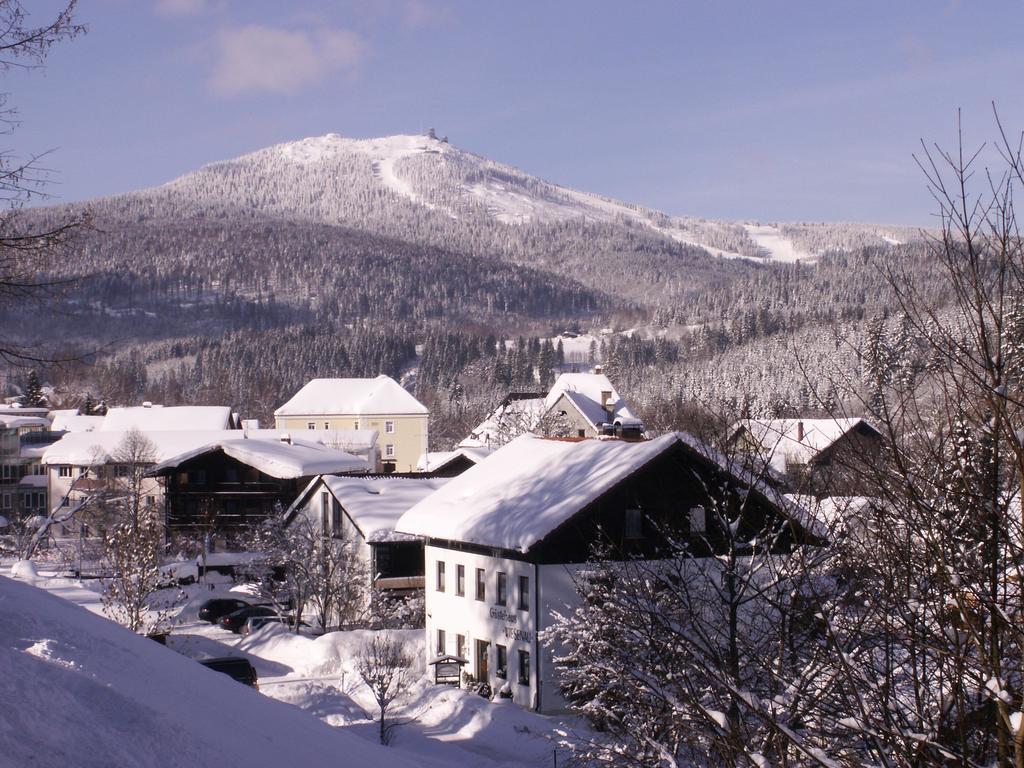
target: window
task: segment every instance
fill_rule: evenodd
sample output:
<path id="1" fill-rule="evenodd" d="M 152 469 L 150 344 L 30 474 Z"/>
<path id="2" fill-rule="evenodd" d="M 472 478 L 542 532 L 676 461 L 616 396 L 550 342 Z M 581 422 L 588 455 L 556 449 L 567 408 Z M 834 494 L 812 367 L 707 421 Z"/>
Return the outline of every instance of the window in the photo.
<path id="1" fill-rule="evenodd" d="M 456 570 L 456 594 L 459 596 L 464 596 L 465 592 L 465 568 L 463 564 L 458 564 Z"/>
<path id="2" fill-rule="evenodd" d="M 529 576 L 519 576 L 518 583 L 519 588 L 518 595 L 518 609 L 524 611 L 529 611 Z"/>
<path id="3" fill-rule="evenodd" d="M 310 430 L 315 430 L 316 427 L 315 422 L 308 422 L 307 425 L 307 429 Z"/>
<path id="4" fill-rule="evenodd" d="M 2 494 L 2 507 L 5 509 L 10 509 L 12 505 L 12 498 L 11 494 Z"/>
<path id="5" fill-rule="evenodd" d="M 496 677 L 503 679 L 507 679 L 507 649 L 505 645 L 496 644 Z"/>
<path id="6" fill-rule="evenodd" d="M 485 573 L 484 569 L 478 568 L 476 571 L 476 599 L 482 601 L 486 600 L 486 588 Z"/>
<path id="7" fill-rule="evenodd" d="M 530 655 L 528 651 L 518 650 L 519 670 L 519 683 L 523 685 L 530 685 Z"/>
<path id="8" fill-rule="evenodd" d="M 586 437 L 586 433 L 585 429 L 578 429 L 577 432 L 577 436 L 581 438 L 582 438 Z"/>
<path id="9" fill-rule="evenodd" d="M 446 637 L 445 630 L 439 628 L 436 633 L 436 652 L 439 656 L 445 654 L 446 650 Z"/>
<path id="10" fill-rule="evenodd" d="M 71 477 L 72 473 L 71 471 L 71 467 L 67 465 L 62 465 L 58 467 L 58 476 L 68 478 L 66 477 Z"/>
<path id="11" fill-rule="evenodd" d="M 465 635 L 457 634 L 456 639 L 456 656 L 463 659 L 467 657 L 465 655 L 466 651 L 466 640 Z"/>
<path id="12" fill-rule="evenodd" d="M 393 458 L 395 455 L 395 448 L 393 444 L 386 444 L 385 449 L 385 456 L 388 458 Z"/>
<path id="13" fill-rule="evenodd" d="M 337 538 L 344 538 L 344 520 L 340 503 L 337 499 L 332 499 L 332 514 L 331 527 L 332 535 Z"/>
<path id="14" fill-rule="evenodd" d="M 385 433 L 391 434 L 395 432 L 395 422 L 391 420 L 385 420 Z"/>
<path id="15" fill-rule="evenodd" d="M 696 506 L 689 511 L 690 534 L 703 533 L 706 531 L 706 512 L 703 506 Z"/>
<path id="16" fill-rule="evenodd" d="M 324 422 L 323 426 L 324 430 L 328 430 L 330 429 L 330 425 L 329 422 Z"/>
<path id="17" fill-rule="evenodd" d="M 445 592 L 445 573 L 446 565 L 444 561 L 437 561 L 436 590 L 439 592 Z"/>
<path id="18" fill-rule="evenodd" d="M 643 519 L 642 510 L 638 508 L 625 510 L 624 521 L 624 538 L 633 540 L 643 538 Z"/>
<path id="19" fill-rule="evenodd" d="M 496 591 L 495 604 L 504 606 L 507 602 L 507 575 L 501 571 L 496 574 Z"/>
<path id="20" fill-rule="evenodd" d="M 356 430 L 360 429 L 360 422 L 357 420 L 355 420 L 353 425 L 353 429 Z"/>
<path id="21" fill-rule="evenodd" d="M 120 478 L 124 478 L 129 477 L 131 473 L 129 465 L 123 464 L 116 464 L 114 470 L 115 477 Z"/>
<path id="22" fill-rule="evenodd" d="M 320 496 L 321 516 L 321 532 L 325 535 L 329 532 L 329 492 L 323 491 Z"/>

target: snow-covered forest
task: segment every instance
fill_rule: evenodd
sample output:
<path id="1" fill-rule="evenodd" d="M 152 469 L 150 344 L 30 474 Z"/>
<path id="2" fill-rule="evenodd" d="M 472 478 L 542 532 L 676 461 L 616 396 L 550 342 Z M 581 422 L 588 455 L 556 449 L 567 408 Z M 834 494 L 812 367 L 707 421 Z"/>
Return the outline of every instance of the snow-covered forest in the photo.
<path id="1" fill-rule="evenodd" d="M 940 302 L 945 286 L 933 277 L 923 232 L 894 227 L 804 223 L 770 227 L 676 217 L 558 186 L 426 136 L 354 141 L 331 135 L 271 148 L 201 169 L 162 187 L 80 205 L 26 211 L 11 226 L 36 227 L 84 212 L 91 218 L 61 257 L 46 265 L 46 280 L 55 279 L 63 301 L 42 303 L 32 314 L 11 307 L 3 321 L 20 343 L 51 358 L 85 360 L 42 368 L 69 406 L 87 393 L 103 401 L 226 402 L 260 419 L 313 375 L 403 375 L 433 411 L 437 436 L 452 434 L 482 416 L 507 389 L 542 389 L 549 376 L 559 334 L 604 330 L 584 364 L 604 362 L 653 423 L 673 424 L 670 404 L 696 399 L 724 403 L 737 412 L 774 414 L 821 404 L 817 392 L 834 399 L 823 373 L 840 363 L 855 378 L 866 321 L 887 317 L 892 306 L 882 278 L 884 265 L 898 261 Z M 754 240 L 767 229 L 792 252 L 813 254 L 807 262 L 779 260 Z M 5 376 L 7 394 L 17 394 L 24 373 L 14 368 Z M 497 340 L 522 338 L 523 344 L 501 352 Z"/>

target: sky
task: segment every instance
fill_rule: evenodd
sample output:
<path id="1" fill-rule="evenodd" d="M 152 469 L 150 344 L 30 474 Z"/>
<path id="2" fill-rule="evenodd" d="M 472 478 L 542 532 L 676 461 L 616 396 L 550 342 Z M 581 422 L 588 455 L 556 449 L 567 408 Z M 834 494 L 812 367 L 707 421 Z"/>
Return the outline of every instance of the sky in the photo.
<path id="1" fill-rule="evenodd" d="M 921 141 L 951 149 L 956 144 L 959 109 L 968 147 L 997 137 L 992 101 L 1009 130 L 1023 130 L 1024 6 L 1020 1 L 822 1 L 678 2 L 374 0 L 79 0 L 76 19 L 88 26 L 87 34 L 52 48 L 44 69 L 2 72 L 10 104 L 18 108 L 20 124 L 0 147 L 21 158 L 48 150 L 52 201 L 76 201 L 158 185 L 209 162 L 230 158 L 273 144 L 332 132 L 356 138 L 436 130 L 459 147 L 520 168 L 546 180 L 679 214 L 738 220 L 843 221 L 928 225 L 936 208 L 913 156 L 921 154 Z M 42 23 L 62 4 L 56 0 L 21 0 L 31 22 Z"/>

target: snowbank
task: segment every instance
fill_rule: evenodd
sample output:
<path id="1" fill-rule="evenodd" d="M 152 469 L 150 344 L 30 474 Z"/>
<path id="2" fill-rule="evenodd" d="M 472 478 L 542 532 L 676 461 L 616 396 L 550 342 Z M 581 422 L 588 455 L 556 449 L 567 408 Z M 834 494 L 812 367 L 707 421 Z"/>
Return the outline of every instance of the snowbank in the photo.
<path id="1" fill-rule="evenodd" d="M 80 768 L 186 766 L 191 768 L 321 766 L 345 764 L 394 768 L 422 765 L 419 761 L 328 726 L 300 710 L 268 698 L 165 648 L 35 587 L 0 576 L 0 604 L 5 615 L 0 627 L 0 695 L 9 703 L 0 730 L 0 766 L 75 767 Z"/>

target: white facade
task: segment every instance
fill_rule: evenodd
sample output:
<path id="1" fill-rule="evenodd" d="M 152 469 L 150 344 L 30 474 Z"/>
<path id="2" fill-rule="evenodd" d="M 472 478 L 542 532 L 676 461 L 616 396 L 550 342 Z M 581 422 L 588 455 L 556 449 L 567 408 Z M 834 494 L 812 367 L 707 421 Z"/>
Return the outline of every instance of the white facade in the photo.
<path id="1" fill-rule="evenodd" d="M 537 567 L 532 563 L 427 545 L 425 552 L 425 596 L 427 647 L 427 662 L 445 653 L 463 657 L 469 662 L 463 669 L 477 680 L 488 682 L 496 695 L 504 685 L 509 684 L 513 701 L 522 706 L 550 711 L 537 694 L 543 685 L 538 669 L 537 610 Z M 504 575 L 506 595 L 503 603 L 498 598 L 499 573 Z M 505 651 L 505 669 L 499 667 L 499 648 Z M 478 577 L 482 578 L 483 590 L 482 600 L 477 591 Z M 439 582 L 439 567 L 443 562 L 443 591 Z M 526 675 L 520 677 L 521 664 Z M 442 646 L 439 631 L 444 633 Z"/>

